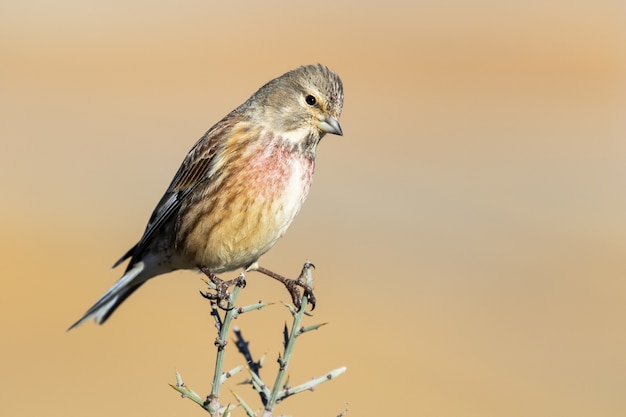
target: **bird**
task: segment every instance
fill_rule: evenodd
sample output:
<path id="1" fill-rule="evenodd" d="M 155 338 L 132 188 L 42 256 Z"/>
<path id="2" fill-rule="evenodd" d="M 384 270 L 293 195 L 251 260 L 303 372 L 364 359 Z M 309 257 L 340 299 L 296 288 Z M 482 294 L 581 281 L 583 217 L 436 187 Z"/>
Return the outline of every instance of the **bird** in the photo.
<path id="1" fill-rule="evenodd" d="M 177 270 L 194 270 L 203 272 L 215 283 L 223 283 L 216 274 L 242 269 L 240 277 L 245 284 L 245 272 L 257 271 L 277 279 L 285 284 L 297 304 L 298 285 L 312 296 L 312 290 L 301 278 L 290 280 L 261 266 L 258 259 L 271 249 L 288 229 L 308 195 L 314 171 L 317 145 L 326 134 L 344 135 L 339 120 L 342 111 L 344 98 L 342 81 L 336 73 L 323 64 L 301 66 L 267 82 L 244 102 L 211 127 L 191 148 L 164 194 L 156 206 L 139 241 L 114 264 L 113 269 L 129 259 L 125 272 L 68 331 L 93 318 L 97 324 L 103 324 L 125 300 L 151 278 Z"/>

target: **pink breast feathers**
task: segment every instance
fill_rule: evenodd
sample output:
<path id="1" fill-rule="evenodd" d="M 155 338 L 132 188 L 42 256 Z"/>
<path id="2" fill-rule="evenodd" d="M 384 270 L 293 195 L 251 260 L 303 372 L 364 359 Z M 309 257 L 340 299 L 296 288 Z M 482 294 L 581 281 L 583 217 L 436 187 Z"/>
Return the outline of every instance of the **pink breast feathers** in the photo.
<path id="1" fill-rule="evenodd" d="M 289 211 L 296 209 L 296 213 L 309 192 L 315 163 L 310 159 L 296 150 L 289 149 L 281 143 L 274 142 L 258 150 L 250 159 L 250 174 L 248 178 L 248 189 L 258 191 L 260 197 L 282 205 L 284 210 Z"/>

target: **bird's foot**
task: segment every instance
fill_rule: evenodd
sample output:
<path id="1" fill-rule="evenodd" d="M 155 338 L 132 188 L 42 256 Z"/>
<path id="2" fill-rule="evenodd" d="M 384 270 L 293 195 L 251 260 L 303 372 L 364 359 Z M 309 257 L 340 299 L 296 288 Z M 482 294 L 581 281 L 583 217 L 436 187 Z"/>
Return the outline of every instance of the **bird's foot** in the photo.
<path id="1" fill-rule="evenodd" d="M 223 280 L 205 268 L 199 268 L 204 273 L 215 288 L 210 288 L 205 292 L 200 292 L 203 297 L 216 303 L 222 310 L 231 310 L 228 306 L 231 294 L 229 290 L 230 287 L 237 286 L 244 288 L 246 285 L 245 277 L 242 272 L 237 278 L 227 281 Z"/>
<path id="2" fill-rule="evenodd" d="M 316 307 L 316 299 L 312 287 L 307 282 L 306 272 L 311 268 L 315 268 L 313 264 L 309 262 L 306 262 L 299 276 L 295 279 L 290 279 L 276 273 L 260 266 L 255 267 L 254 270 L 258 271 L 283 283 L 289 292 L 292 298 L 292 300 L 297 311 L 301 310 L 302 304 L 302 296 L 300 291 L 300 287 L 311 304 L 311 311 Z"/>

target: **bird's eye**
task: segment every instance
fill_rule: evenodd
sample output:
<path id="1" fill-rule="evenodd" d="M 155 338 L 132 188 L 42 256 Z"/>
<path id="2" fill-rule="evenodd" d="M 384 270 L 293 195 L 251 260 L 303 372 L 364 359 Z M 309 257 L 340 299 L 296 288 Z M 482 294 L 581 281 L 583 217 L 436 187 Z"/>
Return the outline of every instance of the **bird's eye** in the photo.
<path id="1" fill-rule="evenodd" d="M 311 106 L 315 105 L 316 103 L 316 99 L 315 97 L 311 95 L 307 95 L 305 98 L 306 103 Z"/>

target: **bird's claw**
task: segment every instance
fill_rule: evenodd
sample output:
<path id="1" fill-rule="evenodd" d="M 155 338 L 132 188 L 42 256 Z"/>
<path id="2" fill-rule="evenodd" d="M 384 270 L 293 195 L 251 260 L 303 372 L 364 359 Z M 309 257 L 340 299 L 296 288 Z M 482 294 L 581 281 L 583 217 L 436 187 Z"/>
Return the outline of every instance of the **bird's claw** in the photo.
<path id="1" fill-rule="evenodd" d="M 308 299 L 311 306 L 311 310 L 314 310 L 316 305 L 316 299 L 312 287 L 302 282 L 299 279 L 289 280 L 284 284 L 292 297 L 293 304 L 298 312 L 302 307 L 302 298 L 299 287 L 303 288 L 304 294 Z"/>
<path id="2" fill-rule="evenodd" d="M 316 301 L 312 287 L 307 282 L 307 273 L 309 269 L 314 268 L 313 263 L 306 261 L 298 278 L 294 279 L 290 279 L 258 265 L 255 266 L 254 270 L 273 278 L 283 283 L 291 295 L 293 303 L 298 312 L 302 307 L 302 299 L 300 291 L 300 287 L 304 291 L 304 295 L 308 298 L 308 300 L 311 305 L 311 310 L 315 309 Z"/>
<path id="3" fill-rule="evenodd" d="M 311 268 L 316 268 L 311 262 L 306 262 L 303 267 L 301 274 L 295 279 L 286 279 L 284 283 L 292 298 L 292 300 L 297 311 L 301 310 L 302 304 L 302 298 L 299 287 L 302 288 L 305 297 L 307 297 L 312 310 L 314 310 L 316 305 L 316 298 L 313 291 L 313 288 L 307 284 L 306 271 Z"/>
<path id="4" fill-rule="evenodd" d="M 219 308 L 226 311 L 230 310 L 234 307 L 228 307 L 231 294 L 229 290 L 230 286 L 238 286 L 242 288 L 246 287 L 246 281 L 243 273 L 236 278 L 228 281 L 224 281 L 214 274 L 202 268 L 201 270 L 216 287 L 208 290 L 204 293 L 200 292 L 203 297 L 216 303 Z"/>

